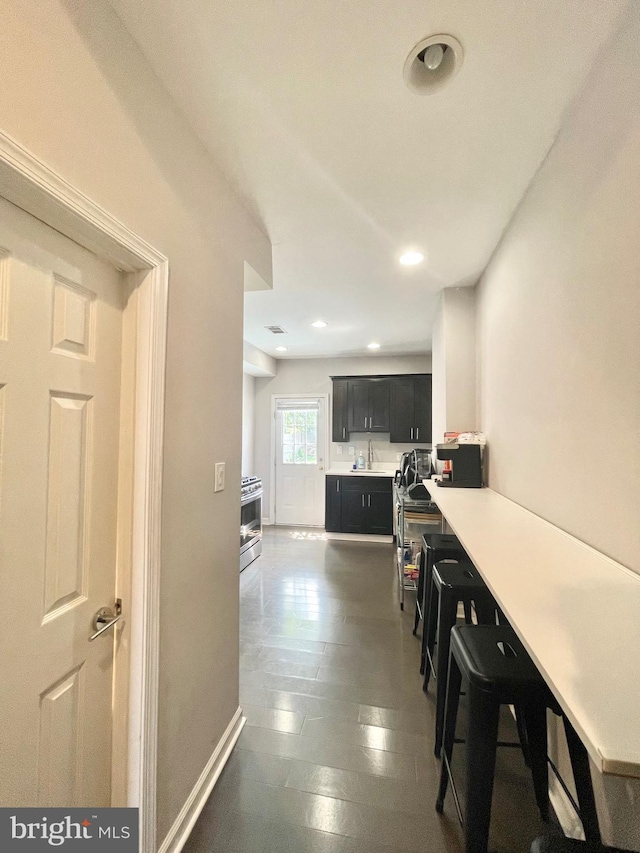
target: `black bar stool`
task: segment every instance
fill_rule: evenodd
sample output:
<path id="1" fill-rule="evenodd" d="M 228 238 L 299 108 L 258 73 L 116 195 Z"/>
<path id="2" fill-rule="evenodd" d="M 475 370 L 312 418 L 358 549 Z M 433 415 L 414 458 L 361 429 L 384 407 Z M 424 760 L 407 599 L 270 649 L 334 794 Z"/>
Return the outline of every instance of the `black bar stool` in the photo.
<path id="1" fill-rule="evenodd" d="M 547 757 L 547 732 L 546 709 L 550 708 L 556 713 L 562 713 L 551 692 L 512 628 L 506 624 L 494 625 L 465 625 L 453 627 L 451 633 L 440 785 L 436 806 L 438 812 L 442 812 L 448 784 L 451 780 L 457 807 L 460 815 L 457 795 L 451 774 L 451 764 L 461 683 L 464 677 L 467 684 L 468 718 L 466 747 L 466 800 L 464 820 L 466 853 L 486 853 L 488 841 L 498 733 L 500 707 L 504 704 L 514 705 L 527 738 L 527 751 L 536 799 L 542 819 L 547 821 L 549 814 Z M 565 716 L 564 723 L 583 825 L 589 844 L 601 844 L 586 750 Z"/>
<path id="2" fill-rule="evenodd" d="M 440 560 L 451 559 L 458 560 L 462 558 L 468 560 L 465 550 L 455 535 L 449 534 L 427 533 L 422 536 L 422 549 L 420 561 L 413 634 L 416 635 L 421 616 L 423 620 L 423 628 L 420 673 L 424 675 L 426 659 L 425 655 L 426 647 L 427 624 L 431 591 L 431 582 L 433 566 Z"/>
<path id="3" fill-rule="evenodd" d="M 476 616 L 479 623 L 496 624 L 496 603 L 478 572 L 470 562 L 437 562 L 433 568 L 429 620 L 430 634 L 427 646 L 427 661 L 424 680 L 424 690 L 428 688 L 430 673 L 434 668 L 436 682 L 436 713 L 434 754 L 440 758 L 445 713 L 447 677 L 451 631 L 456 623 L 459 603 L 463 604 L 467 624 L 471 623 L 471 603 L 475 605 Z M 437 654 L 434 667 L 433 651 L 437 641 Z"/>

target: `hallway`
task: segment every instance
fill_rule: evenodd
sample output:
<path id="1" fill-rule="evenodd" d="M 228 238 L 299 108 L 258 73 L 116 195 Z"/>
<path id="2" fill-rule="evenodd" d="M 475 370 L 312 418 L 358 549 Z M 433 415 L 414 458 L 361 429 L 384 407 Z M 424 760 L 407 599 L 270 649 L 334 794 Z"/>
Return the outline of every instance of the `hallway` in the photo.
<path id="1" fill-rule="evenodd" d="M 237 745 L 185 848 L 186 853 L 374 853 L 462 851 L 462 837 L 451 795 L 447 798 L 444 817 L 437 816 L 434 805 L 440 766 L 432 754 L 433 691 L 425 698 L 419 674 L 419 640 L 412 636 L 412 607 L 403 615 L 398 607 L 391 545 L 325 540 L 323 531 L 267 527 L 263 556 L 241 575 L 241 705 L 248 720 Z M 490 849 L 526 853 L 532 840 L 543 828 L 537 817 L 530 779 L 519 750 L 499 750 Z M 460 746 L 453 768 L 461 787 L 463 751 Z M 507 714 L 504 724 L 507 738 L 514 740 L 516 730 Z"/>

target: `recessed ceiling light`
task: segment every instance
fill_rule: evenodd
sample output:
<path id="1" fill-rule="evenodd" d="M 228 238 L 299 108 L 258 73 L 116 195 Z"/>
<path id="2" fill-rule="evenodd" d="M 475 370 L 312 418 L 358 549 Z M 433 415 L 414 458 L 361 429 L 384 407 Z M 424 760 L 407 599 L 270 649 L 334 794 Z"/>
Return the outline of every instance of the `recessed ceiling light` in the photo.
<path id="1" fill-rule="evenodd" d="M 439 90 L 457 74 L 463 62 L 463 50 L 460 42 L 451 35 L 440 34 L 431 36 L 422 40 L 413 47 L 406 59 L 403 72 L 406 84 L 415 94 L 422 95 L 430 94 Z"/>
<path id="2" fill-rule="evenodd" d="M 399 261 L 401 265 L 407 266 L 411 266 L 416 265 L 420 263 L 424 260 L 424 256 L 421 252 L 415 251 L 408 251 L 400 256 Z"/>
<path id="3" fill-rule="evenodd" d="M 312 327 L 319 328 L 323 328 L 327 326 L 327 322 L 326 322 L 322 320 L 317 320 L 312 323 L 311 324 Z"/>
<path id="4" fill-rule="evenodd" d="M 281 352 L 285 352 L 287 351 L 287 347 L 283 346 L 278 346 L 277 348 L 276 346 L 276 351 Z"/>
<path id="5" fill-rule="evenodd" d="M 372 342 L 368 344 L 368 348 L 372 350 L 374 350 L 379 349 L 381 345 L 380 344 L 375 342 Z"/>

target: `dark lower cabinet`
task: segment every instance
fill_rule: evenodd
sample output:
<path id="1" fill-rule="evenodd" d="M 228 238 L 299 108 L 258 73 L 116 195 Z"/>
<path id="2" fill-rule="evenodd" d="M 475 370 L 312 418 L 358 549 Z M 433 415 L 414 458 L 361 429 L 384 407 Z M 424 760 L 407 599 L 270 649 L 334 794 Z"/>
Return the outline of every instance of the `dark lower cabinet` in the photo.
<path id="1" fill-rule="evenodd" d="M 352 475 L 343 476 L 331 475 L 326 476 L 326 507 L 325 528 L 329 532 L 390 535 L 392 531 L 392 477 L 375 477 Z"/>

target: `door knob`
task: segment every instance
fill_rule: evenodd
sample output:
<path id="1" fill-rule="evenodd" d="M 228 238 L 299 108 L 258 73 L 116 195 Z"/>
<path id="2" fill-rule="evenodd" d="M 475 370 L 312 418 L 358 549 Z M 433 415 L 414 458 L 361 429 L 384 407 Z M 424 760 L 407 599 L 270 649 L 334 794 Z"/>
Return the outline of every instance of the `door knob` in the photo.
<path id="1" fill-rule="evenodd" d="M 93 641 L 99 636 L 117 623 L 122 617 L 122 600 L 117 598 L 114 610 L 108 607 L 101 608 L 95 615 L 93 622 L 93 626 L 95 633 L 89 637 L 89 641 Z"/>

